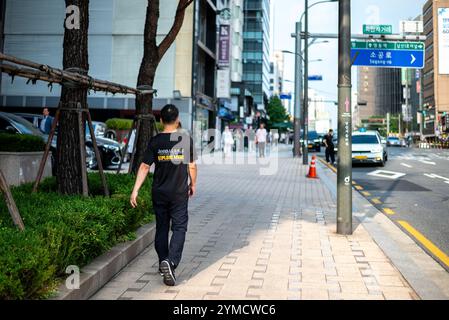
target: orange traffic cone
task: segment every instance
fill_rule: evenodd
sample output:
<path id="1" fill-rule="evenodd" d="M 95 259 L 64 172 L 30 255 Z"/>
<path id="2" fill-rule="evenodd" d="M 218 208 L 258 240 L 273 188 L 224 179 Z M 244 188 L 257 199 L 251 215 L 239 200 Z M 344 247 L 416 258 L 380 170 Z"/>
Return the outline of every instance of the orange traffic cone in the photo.
<path id="1" fill-rule="evenodd" d="M 316 157 L 317 156 L 313 155 L 309 170 L 309 175 L 308 173 L 307 178 L 315 179 L 319 179 L 318 178 L 316 170 Z"/>

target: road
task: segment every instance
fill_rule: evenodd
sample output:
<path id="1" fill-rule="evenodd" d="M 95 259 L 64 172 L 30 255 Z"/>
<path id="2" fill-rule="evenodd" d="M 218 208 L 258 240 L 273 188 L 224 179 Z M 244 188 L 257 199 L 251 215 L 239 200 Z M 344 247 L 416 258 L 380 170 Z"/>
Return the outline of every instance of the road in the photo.
<path id="1" fill-rule="evenodd" d="M 355 183 L 355 188 L 374 205 L 396 223 L 449 272 L 449 151 L 445 150 L 402 148 L 389 148 L 389 160 L 385 167 L 355 165 L 353 169 L 353 179 Z"/>

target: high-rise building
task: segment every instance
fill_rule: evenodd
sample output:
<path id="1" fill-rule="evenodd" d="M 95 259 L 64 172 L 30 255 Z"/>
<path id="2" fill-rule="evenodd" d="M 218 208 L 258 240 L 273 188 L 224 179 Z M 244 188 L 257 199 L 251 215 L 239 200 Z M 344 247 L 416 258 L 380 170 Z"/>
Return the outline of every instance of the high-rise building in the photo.
<path id="1" fill-rule="evenodd" d="M 358 109 L 358 116 L 360 120 L 368 119 L 372 116 L 379 115 L 379 110 L 376 105 L 375 97 L 376 83 L 376 69 L 367 67 L 358 67 L 357 73 L 358 89 L 358 99 L 357 103 Z"/>
<path id="2" fill-rule="evenodd" d="M 383 116 L 389 113 L 395 115 L 402 113 L 402 99 L 403 95 L 402 86 L 401 69 L 387 68 L 379 68 L 376 70 L 375 89 L 375 94 L 376 116 Z"/>
<path id="3" fill-rule="evenodd" d="M 264 110 L 267 101 L 270 93 L 269 86 L 270 60 L 270 50 L 269 46 L 270 40 L 270 0 L 244 0 L 244 30 L 243 34 L 244 38 L 243 63 L 244 63 L 243 72 L 243 78 L 245 85 L 252 94 L 256 105 L 259 110 Z"/>
<path id="4" fill-rule="evenodd" d="M 273 55 L 272 61 L 270 64 L 270 75 L 269 79 L 270 85 L 270 96 L 274 96 L 274 95 L 278 96 L 282 94 L 283 90 L 284 68 L 284 57 L 282 51 L 276 51 Z"/>
<path id="5" fill-rule="evenodd" d="M 449 133 L 448 123 L 449 103 L 449 22 L 449 0 L 428 0 L 423 7 L 424 32 L 427 37 L 426 44 L 426 65 L 423 72 L 423 103 L 424 117 L 423 134 L 426 136 L 434 136 L 439 133 L 445 132 Z"/>
<path id="6" fill-rule="evenodd" d="M 217 129 L 222 130 L 225 123 L 229 123 L 237 118 L 244 118 L 248 113 L 247 109 L 245 105 L 244 90 L 239 90 L 242 88 L 243 68 L 243 29 L 244 21 L 243 0 L 224 0 L 222 4 L 218 4 L 218 8 L 220 12 L 219 27 L 219 58 L 218 84 L 219 88 L 217 97 L 219 98 L 219 108 L 217 125 Z M 228 36 L 225 34 L 229 32 Z"/>

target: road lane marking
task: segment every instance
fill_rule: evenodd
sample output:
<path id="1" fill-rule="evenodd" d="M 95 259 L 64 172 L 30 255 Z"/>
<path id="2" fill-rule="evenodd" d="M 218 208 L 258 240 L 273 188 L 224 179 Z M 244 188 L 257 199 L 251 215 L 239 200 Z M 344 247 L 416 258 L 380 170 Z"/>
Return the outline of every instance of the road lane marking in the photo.
<path id="1" fill-rule="evenodd" d="M 395 214 L 395 210 L 394 212 L 393 210 L 388 208 L 385 208 L 383 209 L 384 213 L 385 213 L 389 215 L 393 215 Z"/>
<path id="2" fill-rule="evenodd" d="M 355 188 L 360 191 L 363 190 L 363 187 L 362 187 L 358 185 L 356 185 Z"/>
<path id="3" fill-rule="evenodd" d="M 432 165 L 436 165 L 436 163 L 434 162 L 422 160 L 419 161 L 422 163 Z"/>
<path id="4" fill-rule="evenodd" d="M 372 201 L 373 203 L 378 205 L 382 204 L 382 203 L 379 198 L 373 198 Z"/>
<path id="5" fill-rule="evenodd" d="M 323 163 L 324 165 L 330 169 L 335 173 L 337 173 L 337 169 L 331 165 L 329 164 L 321 158 L 319 157 L 318 156 L 319 161 Z"/>
<path id="6" fill-rule="evenodd" d="M 361 192 L 364 196 L 369 197 L 372 195 L 370 193 L 366 191 L 363 191 Z"/>
<path id="7" fill-rule="evenodd" d="M 402 166 L 409 168 L 414 168 L 412 166 L 404 163 L 401 163 Z"/>
<path id="8" fill-rule="evenodd" d="M 395 180 L 402 177 L 406 175 L 405 173 L 395 172 L 383 170 L 379 170 L 368 173 L 367 174 L 367 175 L 384 178 Z"/>
<path id="9" fill-rule="evenodd" d="M 444 177 L 439 175 L 433 174 L 425 174 L 423 175 L 433 179 L 440 179 L 444 180 L 445 183 L 449 184 L 449 178 Z"/>
<path id="10" fill-rule="evenodd" d="M 419 242 L 426 248 L 435 256 L 440 260 L 447 266 L 449 266 L 449 256 L 448 256 L 422 234 L 408 223 L 405 221 L 396 221 L 406 230 Z"/>

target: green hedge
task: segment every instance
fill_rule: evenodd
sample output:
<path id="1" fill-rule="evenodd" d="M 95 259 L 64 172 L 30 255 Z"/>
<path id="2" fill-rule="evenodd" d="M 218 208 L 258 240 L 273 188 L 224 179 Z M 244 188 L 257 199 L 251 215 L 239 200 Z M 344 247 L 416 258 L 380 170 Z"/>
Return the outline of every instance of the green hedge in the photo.
<path id="1" fill-rule="evenodd" d="M 127 119 L 114 118 L 107 120 L 106 123 L 108 129 L 117 130 L 131 130 L 133 120 Z M 156 122 L 156 125 L 160 133 L 163 129 L 163 125 L 160 122 Z"/>
<path id="2" fill-rule="evenodd" d="M 133 120 L 127 119 L 114 118 L 106 120 L 106 124 L 108 129 L 117 130 L 131 130 L 132 126 Z"/>
<path id="3" fill-rule="evenodd" d="M 151 203 L 150 178 L 140 191 L 139 206 L 133 210 L 129 203 L 129 198 L 134 182 L 134 177 L 130 175 L 107 175 L 111 198 L 102 196 L 101 180 L 98 174 L 89 174 L 89 184 L 92 195 L 88 198 L 77 196 L 62 196 L 55 192 L 56 186 L 54 178 L 44 180 L 38 193 L 31 193 L 32 185 L 28 184 L 13 189 L 12 191 L 26 228 L 24 232 L 20 232 L 14 227 L 5 204 L 0 200 L 0 299 L 41 299 L 48 298 L 66 276 L 65 271 L 68 265 L 84 266 L 118 243 L 128 240 L 134 239 L 136 229 L 153 219 Z"/>
<path id="4" fill-rule="evenodd" d="M 0 133 L 0 152 L 36 152 L 45 150 L 45 143 L 41 137 L 30 135 L 14 134 Z"/>

